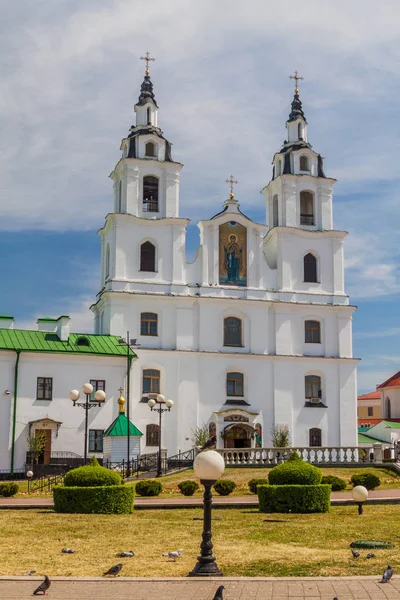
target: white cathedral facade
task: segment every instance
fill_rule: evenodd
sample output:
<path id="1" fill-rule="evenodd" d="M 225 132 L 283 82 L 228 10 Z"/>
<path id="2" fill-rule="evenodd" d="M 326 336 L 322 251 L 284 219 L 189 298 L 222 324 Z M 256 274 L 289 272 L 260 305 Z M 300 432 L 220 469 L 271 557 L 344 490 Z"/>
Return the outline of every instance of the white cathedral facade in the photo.
<path id="1" fill-rule="evenodd" d="M 137 361 L 132 365 L 131 420 L 144 433 L 155 420 L 147 405 L 148 395 L 160 393 L 174 401 L 173 409 L 163 417 L 163 445 L 170 455 L 191 448 L 192 429 L 205 423 L 217 437 L 217 448 L 270 447 L 272 427 L 288 428 L 293 446 L 357 446 L 356 382 L 357 359 L 352 356 L 352 316 L 354 308 L 344 290 L 344 232 L 333 229 L 332 187 L 336 180 L 325 176 L 322 158 L 307 141 L 307 123 L 296 88 L 287 125 L 286 141 L 273 158 L 273 179 L 262 189 L 266 211 L 265 223 L 257 223 L 248 218 L 232 193 L 211 218 L 199 222 L 200 246 L 192 263 L 186 260 L 185 242 L 188 219 L 181 217 L 179 187 L 182 164 L 173 161 L 171 146 L 159 127 L 159 110 L 147 69 L 135 109 L 136 123 L 121 144 L 122 156 L 111 174 L 114 184 L 114 200 L 100 233 L 102 245 L 101 287 L 93 308 L 96 333 L 123 336 L 127 333 L 138 340 Z M 153 452 L 150 435 L 145 435 L 141 452 Z"/>

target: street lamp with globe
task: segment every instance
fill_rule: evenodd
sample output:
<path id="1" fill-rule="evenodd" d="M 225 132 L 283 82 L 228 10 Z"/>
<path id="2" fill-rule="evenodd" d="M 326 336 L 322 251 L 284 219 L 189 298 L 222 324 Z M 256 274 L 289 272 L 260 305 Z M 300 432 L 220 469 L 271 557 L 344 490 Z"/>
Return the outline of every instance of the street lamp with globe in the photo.
<path id="1" fill-rule="evenodd" d="M 358 506 L 358 514 L 361 515 L 363 514 L 363 502 L 367 501 L 368 495 L 368 491 L 365 487 L 360 485 L 353 488 L 352 492 L 352 496 Z"/>
<path id="2" fill-rule="evenodd" d="M 104 390 L 97 390 L 94 395 L 95 400 L 91 402 L 90 397 L 93 392 L 93 386 L 89 383 L 85 383 L 82 387 L 82 391 L 86 398 L 86 402 L 78 402 L 80 396 L 80 392 L 76 389 L 70 391 L 69 396 L 72 402 L 74 407 L 78 406 L 85 409 L 85 429 L 84 452 L 84 465 L 87 461 L 87 448 L 88 426 L 88 412 L 91 408 L 96 407 L 100 407 L 104 403 L 106 396 Z"/>
<path id="3" fill-rule="evenodd" d="M 173 407 L 174 403 L 171 399 L 165 401 L 165 397 L 161 394 L 157 394 L 156 398 L 150 398 L 147 403 L 151 411 L 155 411 L 159 413 L 159 440 L 158 438 L 159 446 L 157 460 L 157 472 L 156 477 L 162 476 L 162 461 L 161 457 L 162 439 L 161 435 L 162 433 L 162 413 L 168 411 Z M 165 406 L 165 408 L 162 407 Z"/>
<path id="4" fill-rule="evenodd" d="M 26 474 L 26 476 L 28 480 L 28 493 L 30 493 L 31 489 L 31 481 L 34 475 L 33 471 L 29 470 L 28 470 Z"/>
<path id="5" fill-rule="evenodd" d="M 201 553 L 194 568 L 189 574 L 189 576 L 222 576 L 223 574 L 218 567 L 212 552 L 213 548 L 212 540 L 211 521 L 212 497 L 211 488 L 224 472 L 225 466 L 223 457 L 217 452 L 213 450 L 199 452 L 194 462 L 194 470 L 200 481 L 204 485 L 203 508 L 203 526 L 202 541 L 200 547 Z"/>

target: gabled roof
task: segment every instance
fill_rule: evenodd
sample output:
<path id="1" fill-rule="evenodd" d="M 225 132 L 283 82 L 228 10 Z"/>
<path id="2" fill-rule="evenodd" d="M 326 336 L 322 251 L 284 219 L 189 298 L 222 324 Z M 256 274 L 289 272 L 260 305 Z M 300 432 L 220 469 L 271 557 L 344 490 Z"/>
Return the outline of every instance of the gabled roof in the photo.
<path id="1" fill-rule="evenodd" d="M 400 422 L 394 421 L 390 421 L 384 420 L 382 421 L 385 425 L 386 426 L 390 428 L 399 429 L 400 429 Z"/>
<path id="2" fill-rule="evenodd" d="M 377 387 L 377 389 L 379 389 L 387 387 L 391 387 L 400 386 L 400 371 L 399 371 L 393 375 L 388 379 Z"/>
<path id="3" fill-rule="evenodd" d="M 359 401 L 372 400 L 380 399 L 380 393 L 379 391 L 375 391 L 373 392 L 372 392 L 358 396 L 357 400 Z"/>
<path id="4" fill-rule="evenodd" d="M 127 346 L 119 343 L 119 336 L 71 333 L 66 341 L 60 340 L 56 333 L 51 332 L 27 330 L 5 329 L 0 329 L 0 350 L 19 350 L 25 352 L 66 353 L 111 356 L 127 356 Z M 81 338 L 85 338 L 88 342 L 88 345 L 77 345 L 77 341 Z M 136 357 L 135 353 L 129 350 L 130 357 Z"/>
<path id="5" fill-rule="evenodd" d="M 366 435 L 362 433 L 359 433 L 358 436 L 358 443 L 389 443 L 379 439 L 378 438 L 374 438 Z"/>
<path id="6" fill-rule="evenodd" d="M 142 432 L 130 421 L 129 421 L 124 413 L 119 413 L 118 417 L 117 417 L 105 432 L 103 436 L 111 436 L 128 437 L 128 422 L 129 424 L 129 436 L 143 436 Z"/>

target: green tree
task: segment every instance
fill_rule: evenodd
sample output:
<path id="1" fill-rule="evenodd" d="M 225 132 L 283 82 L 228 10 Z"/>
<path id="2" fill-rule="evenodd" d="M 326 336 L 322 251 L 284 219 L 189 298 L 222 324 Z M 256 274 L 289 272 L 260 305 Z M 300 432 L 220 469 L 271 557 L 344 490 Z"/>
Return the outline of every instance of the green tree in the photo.
<path id="1" fill-rule="evenodd" d="M 291 443 L 290 434 L 288 427 L 280 428 L 282 427 L 273 426 L 271 429 L 271 435 L 272 443 L 274 448 L 285 448 L 289 447 Z"/>
<path id="2" fill-rule="evenodd" d="M 191 439 L 193 443 L 194 446 L 204 446 L 204 444 L 208 441 L 209 437 L 209 429 L 207 424 L 205 423 L 204 423 L 200 426 L 196 427 L 196 428 L 191 430 L 192 434 L 192 438 Z"/>
<path id="3" fill-rule="evenodd" d="M 37 464 L 39 459 L 39 457 L 43 450 L 44 450 L 46 438 L 46 434 L 42 431 L 43 432 L 36 432 L 32 435 L 28 433 L 27 438 L 28 450 L 31 456 L 33 461 Z"/>

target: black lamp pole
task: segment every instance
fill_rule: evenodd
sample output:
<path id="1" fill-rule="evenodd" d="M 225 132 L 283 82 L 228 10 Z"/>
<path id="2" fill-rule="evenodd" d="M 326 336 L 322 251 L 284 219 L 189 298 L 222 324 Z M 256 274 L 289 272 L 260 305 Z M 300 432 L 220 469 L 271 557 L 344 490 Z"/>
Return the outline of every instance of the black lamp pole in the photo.
<path id="1" fill-rule="evenodd" d="M 128 423 L 127 440 L 127 464 L 126 477 L 129 477 L 131 472 L 130 465 L 130 338 L 130 334 L 128 330 L 127 335 L 127 396 L 126 400 L 127 404 L 127 419 Z"/>
<path id="2" fill-rule="evenodd" d="M 157 461 L 157 470 L 156 477 L 162 477 L 162 462 L 161 458 L 162 436 L 162 413 L 170 410 L 171 407 L 162 408 L 162 404 L 164 404 L 164 400 L 161 403 L 157 402 L 158 406 L 153 406 L 155 407 L 150 406 L 151 411 L 155 411 L 159 413 L 159 445 Z"/>
<path id="3" fill-rule="evenodd" d="M 84 465 L 87 461 L 87 449 L 88 443 L 87 445 L 88 433 L 88 412 L 91 408 L 96 407 L 101 407 L 103 402 L 101 401 L 90 401 L 90 394 L 85 394 L 86 398 L 86 402 L 78 402 L 75 400 L 73 400 L 73 407 L 77 406 L 85 409 L 85 424 L 84 447 Z"/>
<path id="4" fill-rule="evenodd" d="M 200 547 L 201 553 L 194 568 L 189 574 L 189 576 L 223 576 L 223 572 L 219 569 L 213 554 L 211 515 L 212 503 L 212 487 L 215 483 L 216 480 L 202 480 L 200 481 L 204 486 L 203 507 L 204 511 L 203 518 L 203 526 L 202 541 Z"/>

